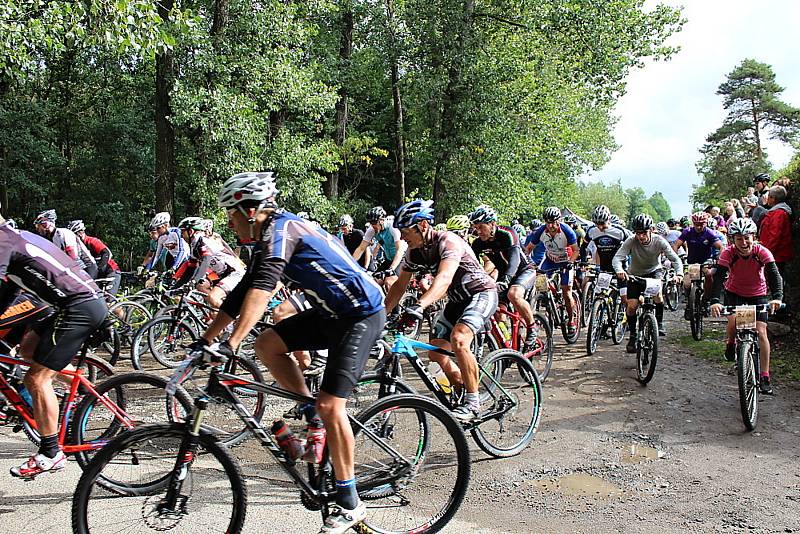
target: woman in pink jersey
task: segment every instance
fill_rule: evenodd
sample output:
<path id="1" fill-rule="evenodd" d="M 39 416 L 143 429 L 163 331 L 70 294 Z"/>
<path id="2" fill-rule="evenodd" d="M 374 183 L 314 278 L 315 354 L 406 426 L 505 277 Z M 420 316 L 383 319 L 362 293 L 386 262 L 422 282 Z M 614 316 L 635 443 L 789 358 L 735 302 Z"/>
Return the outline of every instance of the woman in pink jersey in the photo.
<path id="1" fill-rule="evenodd" d="M 754 222 L 748 218 L 741 218 L 732 222 L 728 230 L 728 235 L 733 244 L 725 248 L 720 255 L 713 281 L 713 287 L 710 301 L 712 316 L 719 317 L 724 309 L 720 303 L 720 296 L 723 285 L 725 290 L 724 302 L 726 306 L 769 304 L 771 314 L 781 306 L 783 295 L 783 284 L 772 254 L 766 247 L 754 242 L 757 228 Z M 770 347 L 767 335 L 768 312 L 758 312 L 756 325 L 759 339 L 761 371 L 760 381 L 760 391 L 765 394 L 773 394 L 769 373 Z M 727 343 L 725 356 L 730 361 L 735 360 L 735 316 L 729 316 L 727 327 Z"/>

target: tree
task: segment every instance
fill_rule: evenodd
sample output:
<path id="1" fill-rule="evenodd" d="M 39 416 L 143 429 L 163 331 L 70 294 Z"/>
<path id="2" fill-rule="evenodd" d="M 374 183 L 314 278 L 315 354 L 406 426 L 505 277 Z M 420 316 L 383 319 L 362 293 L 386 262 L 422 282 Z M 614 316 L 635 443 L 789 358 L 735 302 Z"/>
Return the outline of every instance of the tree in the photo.
<path id="1" fill-rule="evenodd" d="M 781 101 L 778 96 L 785 89 L 777 84 L 774 73 L 770 65 L 750 59 L 746 59 L 727 75 L 727 79 L 719 86 L 717 94 L 723 96 L 723 105 L 728 113 L 721 126 L 707 137 L 705 145 L 700 150 L 702 157 L 696 166 L 706 185 L 714 185 L 716 192 L 724 198 L 738 198 L 750 183 L 754 175 L 771 170 L 763 146 L 763 135 L 787 143 L 797 140 L 800 129 L 800 110 Z"/>
<path id="2" fill-rule="evenodd" d="M 661 192 L 655 192 L 648 198 L 647 202 L 654 212 L 656 213 L 658 221 L 666 221 L 672 217 L 671 208 L 669 204 Z"/>

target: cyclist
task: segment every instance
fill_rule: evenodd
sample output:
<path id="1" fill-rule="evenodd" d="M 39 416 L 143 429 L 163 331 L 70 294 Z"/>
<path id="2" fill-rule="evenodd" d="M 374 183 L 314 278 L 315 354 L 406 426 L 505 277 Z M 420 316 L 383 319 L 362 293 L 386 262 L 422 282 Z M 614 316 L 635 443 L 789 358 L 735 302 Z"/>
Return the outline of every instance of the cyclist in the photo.
<path id="1" fill-rule="evenodd" d="M 405 246 L 401 239 L 400 233 L 392 224 L 386 220 L 386 212 L 382 206 L 375 206 L 367 212 L 367 219 L 369 226 L 366 231 L 362 242 L 352 255 L 358 262 L 374 238 L 383 251 L 383 260 L 379 263 L 373 276 L 384 281 L 379 282 L 387 293 L 397 279 L 397 272 L 405 251 Z"/>
<path id="2" fill-rule="evenodd" d="M 22 340 L 19 351 L 24 358 L 33 362 L 24 379 L 24 384 L 31 396 L 33 413 L 41 438 L 39 450 L 20 466 L 11 468 L 10 473 L 16 477 L 30 479 L 43 472 L 61 470 L 68 461 L 58 445 L 58 426 L 59 404 L 52 385 L 53 378 L 70 363 L 86 340 L 103 322 L 108 312 L 108 308 L 93 280 L 76 261 L 47 239 L 29 232 L 13 230 L 0 215 L 0 313 L 8 307 L 21 289 L 51 306 L 57 312 L 34 324 Z"/>
<path id="3" fill-rule="evenodd" d="M 117 294 L 121 281 L 121 276 L 119 267 L 113 258 L 110 249 L 99 238 L 86 235 L 86 227 L 82 220 L 75 220 L 68 223 L 67 228 L 71 231 L 84 243 L 95 260 L 97 265 L 97 274 L 96 278 L 104 278 L 113 279 L 108 288 L 108 292 L 113 295 Z"/>
<path id="4" fill-rule="evenodd" d="M 716 269 L 711 297 L 711 314 L 716 317 L 721 315 L 720 295 L 724 286 L 725 292 L 724 300 L 726 306 L 769 304 L 772 314 L 780 308 L 783 297 L 783 283 L 773 256 L 767 248 L 754 242 L 757 231 L 757 225 L 749 218 L 740 218 L 731 222 L 728 229 L 728 235 L 734 243 L 722 251 Z M 769 371 L 770 357 L 770 345 L 767 334 L 768 311 L 758 313 L 756 327 L 759 339 L 761 376 L 759 378 L 759 389 L 763 394 L 773 394 Z M 725 357 L 730 361 L 735 360 L 735 315 L 728 316 Z"/>
<path id="5" fill-rule="evenodd" d="M 560 208 L 555 207 L 549 207 L 544 210 L 543 215 L 544 224 L 534 232 L 531 242 L 535 248 L 541 242 L 544 247 L 544 259 L 538 266 L 539 270 L 546 273 L 560 270 L 560 283 L 563 296 L 570 319 L 568 326 L 569 333 L 573 335 L 577 328 L 577 307 L 572 295 L 573 273 L 572 263 L 578 258 L 580 253 L 575 232 L 566 224 L 561 221 L 562 216 Z"/>
<path id="6" fill-rule="evenodd" d="M 517 219 L 513 219 L 511 229 L 517 234 L 518 240 L 522 240 L 525 236 L 526 232 L 524 227 Z"/>
<path id="7" fill-rule="evenodd" d="M 57 228 L 55 224 L 57 219 L 57 215 L 55 210 L 50 209 L 42 212 L 35 218 L 34 225 L 37 233 L 51 241 L 60 249 L 66 253 L 71 259 L 76 260 L 81 268 L 87 271 L 92 278 L 95 278 L 97 273 L 97 266 L 96 262 L 85 245 L 78 238 L 73 232 L 66 228 Z"/>
<path id="8" fill-rule="evenodd" d="M 146 270 L 151 261 L 155 256 L 155 252 L 159 249 L 158 244 L 158 232 L 148 226 L 146 230 L 149 236 L 149 241 L 148 248 L 140 264 L 137 268 L 137 274 L 140 275 Z M 166 270 L 166 259 L 167 253 L 166 249 L 161 249 L 161 254 L 153 263 L 153 268 L 156 270 Z"/>
<path id="9" fill-rule="evenodd" d="M 420 296 L 417 303 L 405 309 L 403 313 L 416 319 L 422 319 L 424 309 L 447 295 L 448 300 L 431 333 L 430 344 L 454 350 L 457 366 L 448 357 L 432 352 L 428 353 L 430 359 L 438 363 L 452 384 L 465 389 L 464 404 L 455 408 L 451 415 L 461 421 L 471 421 L 478 415 L 480 408 L 477 362 L 470 348 L 475 335 L 482 330 L 497 309 L 498 299 L 495 282 L 481 267 L 473 251 L 466 242 L 451 232 L 433 230 L 434 211 L 430 200 L 415 200 L 400 207 L 395 214 L 394 226 L 399 227 L 403 240 L 409 244 L 397 282 L 386 296 L 386 309 L 391 309 L 399 303 L 414 273 L 428 272 L 435 275 L 431 287 Z"/>
<path id="10" fill-rule="evenodd" d="M 207 238 L 212 240 L 222 247 L 224 251 L 231 255 L 238 257 L 237 253 L 234 250 L 224 239 L 220 234 L 214 231 L 214 223 L 213 219 L 202 219 L 203 225 L 203 230 Z"/>
<path id="11" fill-rule="evenodd" d="M 672 246 L 676 252 L 682 247 L 686 246 L 687 252 L 686 264 L 701 264 L 716 256 L 722 248 L 722 243 L 718 234 L 709 229 L 707 225 L 708 217 L 707 213 L 700 211 L 692 215 L 691 221 L 693 226 L 683 230 L 679 238 Z M 704 285 L 703 308 L 706 306 L 713 282 L 711 270 L 705 267 L 704 272 L 705 276 Z M 689 307 L 687 298 L 687 305 L 684 312 L 684 319 L 691 320 L 692 311 Z M 684 288 L 688 292 L 691 283 L 687 278 L 684 282 Z"/>
<path id="12" fill-rule="evenodd" d="M 676 273 L 682 273 L 682 264 L 680 259 L 664 238 L 653 233 L 653 220 L 649 215 L 639 214 L 632 219 L 631 225 L 635 235 L 625 240 L 614 256 L 612 262 L 614 272 L 621 281 L 627 281 L 627 305 L 626 313 L 630 335 L 626 348 L 627 353 L 636 353 L 637 332 L 636 327 L 637 319 L 636 314 L 639 304 L 639 298 L 646 287 L 640 282 L 628 281 L 628 273 L 643 278 L 662 279 L 663 274 L 662 270 L 661 257 L 663 255 L 676 266 Z M 659 337 L 666 334 L 663 323 L 663 314 L 664 308 L 662 292 L 660 292 L 655 298 Z M 630 255 L 630 264 L 626 272 L 624 263 Z M 679 283 L 682 276 L 677 275 Z"/>
<path id="13" fill-rule="evenodd" d="M 173 287 L 179 287 L 188 283 L 199 285 L 202 290 L 208 289 L 205 299 L 212 307 L 219 308 L 223 300 L 236 286 L 244 276 L 245 266 L 239 258 L 228 252 L 216 241 L 208 237 L 205 231 L 204 220 L 198 217 L 188 217 L 179 222 L 178 226 L 184 239 L 189 243 L 190 257 L 174 275 L 176 281 Z M 208 280 L 209 276 L 214 278 L 213 282 Z"/>
<path id="14" fill-rule="evenodd" d="M 511 228 L 499 225 L 496 211 L 488 205 L 480 205 L 468 216 L 478 238 L 472 244 L 473 251 L 478 258 L 485 255 L 498 271 L 497 290 L 500 294 L 507 292 L 507 299 L 520 314 L 528 327 L 528 331 L 523 352 L 528 352 L 536 339 L 536 329 L 529 326 L 534 322 L 533 312 L 526 298 L 526 294 L 531 290 L 535 282 L 536 270 L 522 252 L 517 233 Z"/>
<path id="15" fill-rule="evenodd" d="M 157 235 L 157 246 L 153 255 L 145 266 L 145 270 L 153 270 L 158 260 L 166 248 L 168 252 L 165 262 L 165 268 L 176 270 L 188 259 L 188 244 L 181 238 L 181 234 L 178 228 L 169 226 L 171 217 L 169 213 L 165 212 L 160 212 L 153 217 L 150 224 L 150 230 L 155 231 Z"/>
<path id="16" fill-rule="evenodd" d="M 354 440 L 346 409 L 346 402 L 365 367 L 371 350 L 381 333 L 385 320 L 382 292 L 378 286 L 355 262 L 338 239 L 308 222 L 279 208 L 275 198 L 278 193 L 273 172 L 236 174 L 224 183 L 219 194 L 219 203 L 227 212 L 230 225 L 242 242 L 256 242 L 253 258 L 243 279 L 227 297 L 215 319 L 202 336 L 192 347 L 193 353 L 210 343 L 238 317 L 233 331 L 227 341 L 212 344 L 211 350 L 230 357 L 260 318 L 283 278 L 293 281 L 304 290 L 311 307 L 276 324 L 262 333 L 255 343 L 256 353 L 282 387 L 306 396 L 310 395 L 300 369 L 288 353 L 297 350 L 330 349 L 316 406 L 308 406 L 305 411 L 310 427 L 307 460 L 321 461 L 324 444 L 319 428 L 311 434 L 321 416 L 336 477 L 336 503 L 320 532 L 324 534 L 343 533 L 366 517 L 366 506 L 359 501 L 354 478 Z"/>
<path id="17" fill-rule="evenodd" d="M 469 216 L 465 215 L 456 215 L 448 219 L 446 223 L 446 230 L 451 231 L 466 241 L 468 232 L 469 232 L 471 225 Z"/>
<path id="18" fill-rule="evenodd" d="M 349 214 L 345 214 L 340 217 L 338 226 L 339 228 L 337 235 L 342 241 L 350 254 L 353 255 L 364 240 L 365 233 L 361 230 L 354 227 L 354 220 Z M 357 262 L 366 269 L 369 265 L 371 261 L 371 251 L 368 246 L 364 252 L 363 256 Z"/>

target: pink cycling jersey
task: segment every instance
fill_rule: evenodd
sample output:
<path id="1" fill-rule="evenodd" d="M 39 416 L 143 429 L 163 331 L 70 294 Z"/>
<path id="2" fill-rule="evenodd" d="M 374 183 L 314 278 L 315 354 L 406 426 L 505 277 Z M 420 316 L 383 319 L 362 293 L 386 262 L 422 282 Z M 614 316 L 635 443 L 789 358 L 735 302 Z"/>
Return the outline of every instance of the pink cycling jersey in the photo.
<path id="1" fill-rule="evenodd" d="M 723 286 L 726 291 L 742 297 L 752 297 L 768 295 L 768 288 L 764 273 L 764 265 L 775 261 L 771 252 L 765 247 L 759 244 L 754 244 L 752 253 L 746 257 L 737 252 L 733 245 L 727 247 L 721 252 L 718 264 L 729 269 L 729 275 Z"/>

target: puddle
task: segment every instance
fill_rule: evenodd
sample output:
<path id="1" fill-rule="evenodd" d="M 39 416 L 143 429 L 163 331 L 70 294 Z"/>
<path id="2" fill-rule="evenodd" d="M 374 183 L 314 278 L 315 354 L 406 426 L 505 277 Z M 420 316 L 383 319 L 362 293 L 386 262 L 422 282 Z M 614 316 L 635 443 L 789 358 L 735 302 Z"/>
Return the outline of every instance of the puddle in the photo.
<path id="1" fill-rule="evenodd" d="M 620 456 L 621 463 L 626 464 L 636 464 L 646 460 L 653 460 L 660 459 L 665 457 L 665 452 L 657 449 L 640 444 L 634 443 L 622 449 Z"/>
<path id="2" fill-rule="evenodd" d="M 575 496 L 612 497 L 621 496 L 623 492 L 620 488 L 598 477 L 583 473 L 577 473 L 558 478 L 532 481 L 532 484 L 543 491 L 551 493 L 560 493 L 566 495 Z"/>

